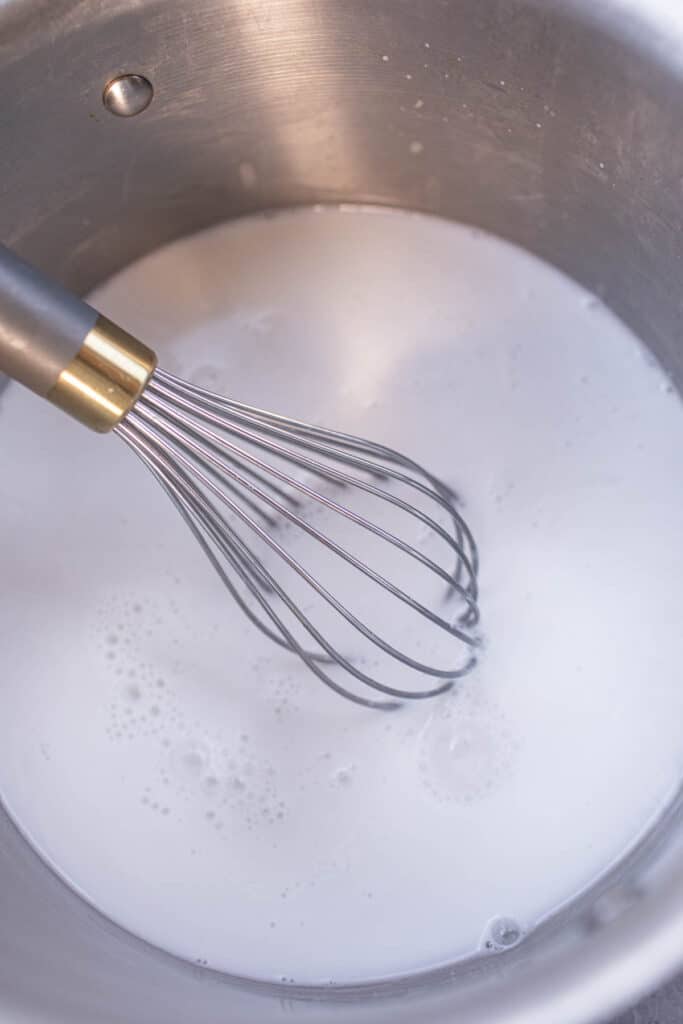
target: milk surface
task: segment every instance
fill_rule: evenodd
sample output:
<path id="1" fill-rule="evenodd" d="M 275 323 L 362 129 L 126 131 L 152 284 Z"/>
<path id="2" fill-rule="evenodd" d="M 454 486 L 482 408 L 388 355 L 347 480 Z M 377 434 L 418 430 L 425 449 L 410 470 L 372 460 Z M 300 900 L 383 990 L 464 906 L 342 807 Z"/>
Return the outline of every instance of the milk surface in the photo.
<path id="1" fill-rule="evenodd" d="M 97 290 L 92 303 L 159 350 L 161 364 L 201 385 L 263 407 L 375 438 L 405 451 L 458 489 L 481 550 L 482 659 L 452 695 L 387 714 L 355 707 L 326 690 L 294 657 L 273 647 L 238 612 L 160 487 L 117 437 L 98 437 L 14 385 L 0 397 L 0 624 L 3 664 L 0 686 L 0 793 L 7 809 L 44 858 L 93 905 L 128 930 L 190 961 L 251 978 L 337 984 L 404 975 L 515 940 L 610 867 L 658 816 L 679 783 L 683 765 L 683 630 L 683 407 L 666 378 L 629 331 L 588 294 L 551 268 L 500 240 L 436 219 L 392 211 L 316 209 L 252 218 L 214 229 L 156 252 Z"/>

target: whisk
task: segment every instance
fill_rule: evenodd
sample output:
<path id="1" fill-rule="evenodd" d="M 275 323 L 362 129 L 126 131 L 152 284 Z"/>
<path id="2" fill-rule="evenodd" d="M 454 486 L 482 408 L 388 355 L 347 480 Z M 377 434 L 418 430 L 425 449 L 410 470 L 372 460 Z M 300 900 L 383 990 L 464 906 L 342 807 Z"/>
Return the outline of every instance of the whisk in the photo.
<path id="1" fill-rule="evenodd" d="M 97 311 L 0 245 L 0 370 L 99 433 L 112 431 L 132 449 L 167 493 L 229 593 L 251 623 L 279 647 L 299 657 L 316 677 L 337 693 L 365 707 L 391 709 L 405 700 L 433 697 L 451 688 L 475 663 L 478 644 L 478 554 L 474 538 L 460 512 L 455 491 L 409 457 L 379 443 L 275 414 L 210 392 L 159 368 L 154 352 Z"/>

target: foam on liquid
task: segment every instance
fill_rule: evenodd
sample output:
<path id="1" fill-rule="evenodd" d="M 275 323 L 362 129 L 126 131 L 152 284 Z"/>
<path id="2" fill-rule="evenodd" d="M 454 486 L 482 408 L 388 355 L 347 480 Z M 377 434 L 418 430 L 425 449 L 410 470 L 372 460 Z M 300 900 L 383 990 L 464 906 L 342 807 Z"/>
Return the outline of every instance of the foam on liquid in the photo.
<path id="1" fill-rule="evenodd" d="M 683 406 L 667 381 L 627 329 L 578 286 L 515 247 L 457 225 L 397 212 L 308 210 L 225 225 L 155 253 L 101 288 L 92 301 L 160 350 L 162 365 L 203 385 L 255 404 L 376 438 L 404 450 L 458 488 L 480 545 L 485 654 L 479 667 L 452 696 L 388 715 L 351 706 L 323 688 L 294 658 L 276 650 L 241 617 L 158 485 L 118 439 L 94 436 L 15 386 L 0 401 L 0 620 L 3 666 L 0 682 L 0 793 L 12 815 L 49 862 L 93 904 L 133 933 L 191 960 L 258 979 L 340 983 L 404 974 L 465 956 L 489 940 L 502 947 L 591 882 L 621 855 L 666 803 L 683 769 L 683 636 L 679 623 L 683 600 Z"/>

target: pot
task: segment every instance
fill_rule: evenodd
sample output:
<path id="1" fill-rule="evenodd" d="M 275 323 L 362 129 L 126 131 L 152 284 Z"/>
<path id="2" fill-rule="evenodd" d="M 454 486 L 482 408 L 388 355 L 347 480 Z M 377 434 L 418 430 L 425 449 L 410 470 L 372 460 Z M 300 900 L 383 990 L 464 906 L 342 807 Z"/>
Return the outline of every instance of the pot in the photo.
<path id="1" fill-rule="evenodd" d="M 683 384 L 680 283 L 683 236 L 683 8 L 658 0 L 371 0 L 14 0 L 0 0 L 0 239 L 81 293 L 138 256 L 172 239 L 226 218 L 269 208 L 324 202 L 364 202 L 409 207 L 472 223 L 525 246 L 594 291 L 641 336 L 678 385 Z M 124 933 L 79 899 L 46 868 L 0 810 L 0 1022 L 33 1024 L 212 1024 L 292 1021 L 355 1024 L 459 1021 L 465 1024 L 582 1024 L 606 1018 L 661 982 L 683 964 L 683 800 L 677 798 L 659 823 L 621 865 L 510 952 L 380 986 L 325 990 L 251 984 L 184 964 Z"/>

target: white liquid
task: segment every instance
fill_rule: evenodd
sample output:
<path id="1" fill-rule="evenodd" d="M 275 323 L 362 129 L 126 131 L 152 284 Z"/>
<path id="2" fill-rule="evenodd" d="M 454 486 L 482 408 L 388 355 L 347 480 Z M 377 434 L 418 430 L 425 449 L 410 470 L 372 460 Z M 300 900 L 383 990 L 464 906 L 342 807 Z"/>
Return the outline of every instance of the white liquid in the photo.
<path id="1" fill-rule="evenodd" d="M 683 406 L 627 330 L 577 286 L 518 249 L 455 225 L 404 213 L 325 210 L 296 212 L 228 225 L 155 253 L 98 291 L 95 304 L 159 349 L 164 366 L 243 400 L 388 442 L 422 461 L 463 493 L 482 554 L 482 606 L 487 647 L 479 668 L 453 696 L 388 715 L 344 703 L 244 622 L 162 491 L 120 441 L 91 434 L 15 386 L 3 396 L 0 418 L 0 619 L 4 665 L 0 685 L 0 792 L 14 818 L 54 867 L 104 913 L 158 946 L 216 968 L 258 978 L 337 983 L 402 974 L 455 959 L 479 947 L 493 918 L 510 917 L 526 930 L 609 868 L 662 809 L 683 770 L 683 633 L 679 627 L 683 598 Z"/>

